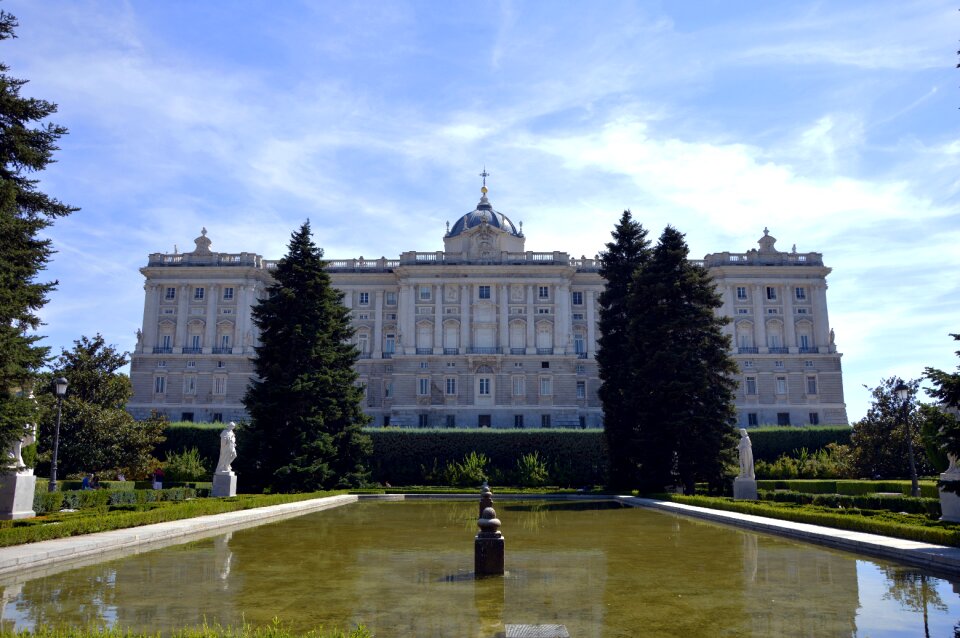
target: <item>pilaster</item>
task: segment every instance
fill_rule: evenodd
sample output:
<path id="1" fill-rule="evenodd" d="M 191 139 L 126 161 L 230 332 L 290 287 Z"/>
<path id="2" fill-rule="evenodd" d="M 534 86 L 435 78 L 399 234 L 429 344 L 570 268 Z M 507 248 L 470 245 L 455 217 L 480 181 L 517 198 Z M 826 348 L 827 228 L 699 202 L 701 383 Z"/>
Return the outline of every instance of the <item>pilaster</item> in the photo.
<path id="1" fill-rule="evenodd" d="M 213 352 L 213 348 L 218 346 L 215 342 L 216 336 L 217 314 L 217 296 L 220 286 L 212 284 L 207 287 L 206 293 L 207 295 L 206 301 L 205 324 L 203 352 L 209 354 Z"/>

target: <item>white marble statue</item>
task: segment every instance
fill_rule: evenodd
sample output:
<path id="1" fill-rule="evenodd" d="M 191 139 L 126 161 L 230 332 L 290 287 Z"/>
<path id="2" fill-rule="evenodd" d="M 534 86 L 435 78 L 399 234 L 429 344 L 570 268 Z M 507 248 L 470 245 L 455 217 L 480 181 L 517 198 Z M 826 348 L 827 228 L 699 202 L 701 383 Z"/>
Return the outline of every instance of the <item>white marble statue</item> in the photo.
<path id="1" fill-rule="evenodd" d="M 227 426 L 220 432 L 220 453 L 216 473 L 229 473 L 232 471 L 231 466 L 232 461 L 236 459 L 236 437 L 233 431 L 237 425 L 233 422 L 229 422 Z"/>
<path id="2" fill-rule="evenodd" d="M 755 479 L 754 466 L 754 462 L 752 450 L 752 444 L 746 429 L 740 428 L 741 439 L 738 445 L 740 472 L 738 478 L 747 479 Z"/>
<path id="3" fill-rule="evenodd" d="M 958 460 L 957 456 L 949 452 L 946 453 L 949 463 L 948 468 L 940 477 L 946 480 L 960 480 L 960 468 L 957 464 Z"/>
<path id="4" fill-rule="evenodd" d="M 35 442 L 37 433 L 35 424 L 27 424 L 24 428 L 24 433 L 22 437 L 14 441 L 12 448 L 7 453 L 9 464 L 17 474 L 28 475 L 33 475 L 33 469 L 26 467 L 22 457 L 22 448 Z"/>

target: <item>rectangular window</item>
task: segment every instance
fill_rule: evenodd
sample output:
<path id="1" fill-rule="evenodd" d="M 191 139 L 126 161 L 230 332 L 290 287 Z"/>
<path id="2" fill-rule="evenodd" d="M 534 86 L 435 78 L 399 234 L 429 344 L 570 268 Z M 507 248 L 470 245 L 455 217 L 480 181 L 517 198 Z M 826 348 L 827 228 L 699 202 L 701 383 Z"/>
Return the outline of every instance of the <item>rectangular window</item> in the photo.
<path id="1" fill-rule="evenodd" d="M 393 395 L 393 385 L 392 381 L 384 382 L 383 391 L 383 395 L 385 399 L 390 399 Z"/>
<path id="2" fill-rule="evenodd" d="M 226 387 L 227 381 L 226 377 L 219 376 L 214 378 L 214 386 L 213 395 L 226 395 Z"/>
<path id="3" fill-rule="evenodd" d="M 385 301 L 386 305 L 391 306 L 395 306 L 397 303 L 397 296 L 396 292 L 385 292 Z"/>
<path id="4" fill-rule="evenodd" d="M 428 286 L 419 286 L 418 290 L 419 294 L 419 299 L 422 301 L 428 301 L 432 299 L 431 288 Z"/>
<path id="5" fill-rule="evenodd" d="M 428 427 L 428 414 L 418 414 L 418 428 L 424 428 Z"/>
<path id="6" fill-rule="evenodd" d="M 768 307 L 767 312 L 769 315 L 777 315 L 778 313 L 778 309 L 776 308 L 769 308 Z"/>
<path id="7" fill-rule="evenodd" d="M 358 296 L 358 300 L 360 305 L 369 305 L 369 292 L 360 292 Z"/>
<path id="8" fill-rule="evenodd" d="M 187 361 L 186 366 L 187 368 L 192 369 L 196 367 L 196 361 L 194 361 L 190 360 L 192 361 Z"/>
<path id="9" fill-rule="evenodd" d="M 585 374 L 585 366 L 582 364 L 577 364 L 575 370 L 576 374 Z"/>
<path id="10" fill-rule="evenodd" d="M 233 300 L 234 296 L 234 287 L 225 287 L 223 290 L 223 300 L 228 301 Z"/>
<path id="11" fill-rule="evenodd" d="M 521 376 L 514 376 L 512 385 L 513 389 L 513 396 L 525 396 L 525 377 Z"/>
<path id="12" fill-rule="evenodd" d="M 583 305 L 583 293 L 580 291 L 574 291 L 571 293 L 572 297 L 572 301 L 573 305 L 577 306 L 579 305 Z"/>
<path id="13" fill-rule="evenodd" d="M 542 361 L 541 364 L 541 369 L 549 369 L 550 367 L 550 362 L 548 361 Z"/>
<path id="14" fill-rule="evenodd" d="M 582 313 L 573 313 L 572 317 L 574 321 L 581 321 L 585 320 L 585 315 Z"/>
<path id="15" fill-rule="evenodd" d="M 747 426 L 758 426 L 758 417 L 757 413 L 747 413 Z"/>
<path id="16" fill-rule="evenodd" d="M 799 336 L 800 342 L 800 347 L 804 349 L 809 348 L 809 336 L 807 335 L 801 335 Z"/>
<path id="17" fill-rule="evenodd" d="M 540 396 L 552 396 L 552 381 L 551 377 L 540 377 Z"/>
<path id="18" fill-rule="evenodd" d="M 181 421 L 188 422 L 193 422 L 194 420 L 194 413 L 192 412 L 182 412 L 181 417 Z"/>
<path id="19" fill-rule="evenodd" d="M 804 315 L 808 314 L 808 309 L 806 308 L 802 308 L 802 307 L 796 309 L 796 314 L 800 315 Z"/>
<path id="20" fill-rule="evenodd" d="M 478 293 L 479 299 L 491 299 L 491 287 L 488 285 L 479 285 L 478 288 Z"/>
<path id="21" fill-rule="evenodd" d="M 538 286 L 538 299 L 549 299 L 549 286 Z"/>
<path id="22" fill-rule="evenodd" d="M 803 287 L 795 287 L 795 293 L 796 299 L 800 301 L 806 300 L 807 296 L 806 295 L 806 289 Z"/>
<path id="23" fill-rule="evenodd" d="M 586 429 L 586 417 L 581 415 L 578 418 L 579 427 L 582 429 Z"/>
<path id="24" fill-rule="evenodd" d="M 770 286 L 766 286 L 766 296 L 768 300 L 777 300 L 777 292 L 776 287 Z"/>
<path id="25" fill-rule="evenodd" d="M 457 393 L 457 381 L 455 377 L 448 377 L 445 381 L 445 394 L 448 396 L 455 396 Z"/>
<path id="26" fill-rule="evenodd" d="M 481 377 L 479 380 L 479 394 L 482 396 L 489 396 L 491 393 L 491 381 L 489 377 Z"/>
<path id="27" fill-rule="evenodd" d="M 217 368 L 225 368 L 225 363 L 222 361 L 218 361 L 217 364 Z"/>
<path id="28" fill-rule="evenodd" d="M 391 354 L 395 352 L 395 334 L 387 334 L 385 337 L 384 349 L 384 353 Z"/>
<path id="29" fill-rule="evenodd" d="M 548 414 L 542 414 L 541 417 L 541 428 L 551 428 L 551 416 Z"/>
<path id="30" fill-rule="evenodd" d="M 817 381 L 816 376 L 806 376 L 807 392 L 808 395 L 814 395 L 818 394 Z"/>
<path id="31" fill-rule="evenodd" d="M 223 413 L 218 412 L 214 412 L 212 416 L 212 422 L 218 422 L 218 423 L 223 421 Z"/>
<path id="32" fill-rule="evenodd" d="M 162 376 L 156 376 L 155 379 L 154 392 L 157 394 L 161 394 L 165 393 L 166 378 Z"/>
<path id="33" fill-rule="evenodd" d="M 226 335 L 221 335 L 220 346 L 222 349 L 226 349 L 230 348 L 230 336 L 225 334 Z"/>
<path id="34" fill-rule="evenodd" d="M 190 348 L 196 350 L 201 349 L 201 335 L 191 335 L 190 340 Z"/>
<path id="35" fill-rule="evenodd" d="M 419 362 L 419 368 L 422 369 L 428 369 L 429 367 L 429 365 L 427 361 L 423 361 Z"/>
<path id="36" fill-rule="evenodd" d="M 586 399 L 586 381 L 576 381 L 576 395 L 577 399 Z"/>
<path id="37" fill-rule="evenodd" d="M 779 412 L 781 413 L 777 413 L 777 425 L 784 426 L 790 425 L 790 417 L 789 413 L 783 412 Z"/>
<path id="38" fill-rule="evenodd" d="M 204 298 L 205 289 L 202 287 L 194 287 L 194 294 L 193 299 L 196 301 L 203 300 Z"/>
<path id="39" fill-rule="evenodd" d="M 747 300 L 747 291 L 746 287 L 740 286 L 736 288 L 736 295 L 738 300 Z"/>
<path id="40" fill-rule="evenodd" d="M 754 366 L 754 361 L 752 360 L 745 360 L 742 362 L 744 368 L 753 368 Z"/>
<path id="41" fill-rule="evenodd" d="M 167 362 L 164 360 L 159 360 L 157 363 L 157 367 L 159 368 L 163 368 L 167 367 Z"/>
<path id="42" fill-rule="evenodd" d="M 429 378 L 418 378 L 418 388 L 417 392 L 418 396 L 425 396 L 429 394 Z"/>
<path id="43" fill-rule="evenodd" d="M 819 425 L 820 421 L 819 416 L 819 414 L 815 412 L 810 412 L 808 416 L 809 416 L 809 424 L 812 425 Z"/>
<path id="44" fill-rule="evenodd" d="M 447 428 L 454 428 L 456 427 L 455 420 L 455 416 L 453 415 L 446 415 L 445 418 L 445 424 Z"/>
<path id="45" fill-rule="evenodd" d="M 185 395 L 196 395 L 196 377 L 192 375 L 188 375 L 184 377 L 184 388 L 183 390 Z"/>
<path id="46" fill-rule="evenodd" d="M 174 300 L 176 293 L 176 287 L 167 287 L 165 290 L 165 300 Z"/>
<path id="47" fill-rule="evenodd" d="M 745 395 L 757 395 L 757 390 L 756 377 L 745 377 Z"/>
<path id="48" fill-rule="evenodd" d="M 751 311 L 747 308 L 738 308 L 737 311 L 739 315 L 749 315 Z"/>
<path id="49" fill-rule="evenodd" d="M 804 366 L 807 367 L 811 368 L 814 367 L 814 362 L 811 360 L 805 360 L 804 362 Z"/>
<path id="50" fill-rule="evenodd" d="M 776 393 L 784 396 L 787 392 L 787 378 L 784 376 L 777 376 L 776 379 Z"/>
<path id="51" fill-rule="evenodd" d="M 773 363 L 775 363 L 775 368 L 780 368 L 780 369 L 784 368 L 784 362 L 781 360 L 777 360 Z"/>
<path id="52" fill-rule="evenodd" d="M 548 307 L 542 307 L 544 308 L 539 308 L 537 309 L 537 313 L 541 315 L 549 315 L 550 313 L 550 308 Z"/>
<path id="53" fill-rule="evenodd" d="M 514 417 L 514 427 L 517 429 L 522 429 L 524 426 L 524 418 L 522 414 L 515 414 Z"/>

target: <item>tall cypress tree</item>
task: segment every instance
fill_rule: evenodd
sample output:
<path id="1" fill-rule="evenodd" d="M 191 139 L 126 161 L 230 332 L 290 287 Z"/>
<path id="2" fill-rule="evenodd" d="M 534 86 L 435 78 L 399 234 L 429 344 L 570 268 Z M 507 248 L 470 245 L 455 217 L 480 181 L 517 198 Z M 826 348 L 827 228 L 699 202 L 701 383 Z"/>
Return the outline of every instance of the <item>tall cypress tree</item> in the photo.
<path id="1" fill-rule="evenodd" d="M 610 485 L 616 488 L 633 487 L 637 478 L 636 465 L 628 449 L 633 430 L 634 420 L 627 403 L 632 391 L 629 381 L 630 360 L 627 347 L 628 327 L 627 299 L 634 273 L 649 257 L 650 252 L 647 232 L 639 222 L 634 221 L 630 211 L 626 210 L 612 232 L 613 241 L 608 243 L 601 257 L 600 275 L 606 279 L 606 287 L 598 297 L 600 340 L 596 358 L 602 383 L 598 391 L 603 407 L 605 432 L 610 458 Z"/>
<path id="2" fill-rule="evenodd" d="M 257 377 L 249 387 L 243 401 L 252 419 L 237 436 L 241 447 L 238 463 L 245 485 L 275 491 L 306 491 L 361 484 L 367 477 L 366 460 L 371 451 L 371 441 L 361 430 L 368 420 L 361 407 L 363 391 L 356 383 L 359 378 L 353 367 L 359 353 L 350 340 L 354 332 L 350 323 L 349 310 L 342 304 L 343 294 L 332 287 L 321 250 L 313 244 L 308 221 L 292 236 L 287 255 L 279 261 L 273 273 L 275 281 L 267 290 L 267 296 L 253 308 L 253 321 L 260 331 L 260 345 L 255 349 L 254 366 Z"/>
<path id="3" fill-rule="evenodd" d="M 728 319 L 715 315 L 722 301 L 707 270 L 690 262 L 684 235 L 669 225 L 663 232 L 649 259 L 634 275 L 627 302 L 630 369 L 626 373 L 631 390 L 627 404 L 636 426 L 628 447 L 639 467 L 640 487 L 646 490 L 658 490 L 678 480 L 688 493 L 692 493 L 695 482 L 701 480 L 719 483 L 723 473 L 723 460 L 735 446 L 733 423 L 735 412 L 733 405 L 736 365 L 729 354 L 730 338 L 721 331 Z"/>
<path id="4" fill-rule="evenodd" d="M 29 177 L 52 163 L 57 140 L 68 131 L 64 127 L 41 122 L 58 110 L 54 103 L 19 95 L 27 81 L 10 77 L 7 65 L 0 63 L 0 199 L 0 449 L 6 449 L 14 438 L 21 436 L 25 424 L 33 420 L 33 403 L 21 394 L 33 384 L 39 369 L 47 358 L 49 348 L 36 345 L 42 337 L 28 333 L 40 327 L 40 320 L 36 312 L 47 302 L 47 296 L 55 287 L 57 282 L 38 283 L 37 274 L 45 268 L 53 252 L 50 239 L 41 239 L 37 236 L 58 217 L 67 215 L 76 210 L 37 190 L 37 180 Z M 0 10 L 0 41 L 15 38 L 16 17 Z"/>

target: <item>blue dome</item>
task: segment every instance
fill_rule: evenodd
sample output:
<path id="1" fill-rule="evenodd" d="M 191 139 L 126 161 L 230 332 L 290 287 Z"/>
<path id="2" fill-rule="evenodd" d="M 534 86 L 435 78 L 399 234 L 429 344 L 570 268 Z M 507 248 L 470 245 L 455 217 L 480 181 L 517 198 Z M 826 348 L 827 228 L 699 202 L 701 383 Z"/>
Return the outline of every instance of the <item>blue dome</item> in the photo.
<path id="1" fill-rule="evenodd" d="M 446 237 L 454 237 L 469 229 L 480 225 L 484 221 L 493 227 L 499 228 L 517 237 L 522 237 L 510 219 L 501 213 L 494 210 L 484 194 L 475 210 L 466 214 L 459 219 L 447 233 Z"/>

